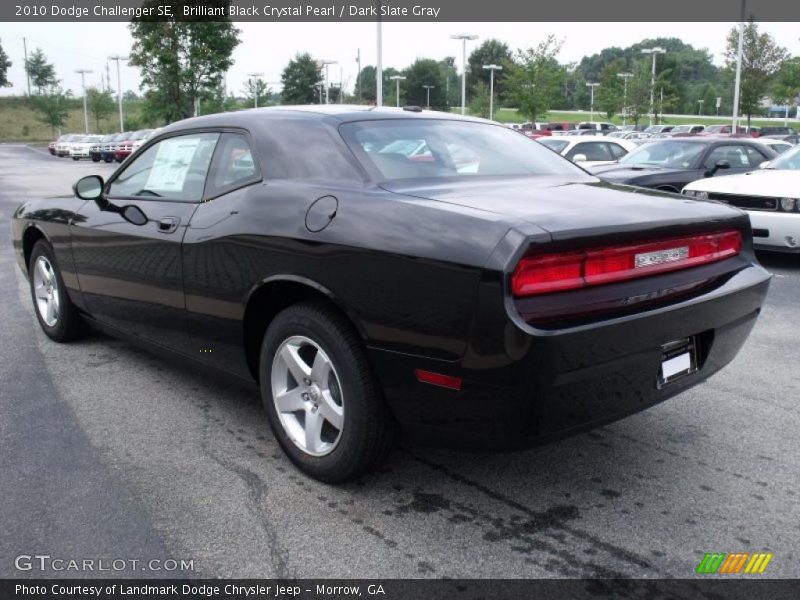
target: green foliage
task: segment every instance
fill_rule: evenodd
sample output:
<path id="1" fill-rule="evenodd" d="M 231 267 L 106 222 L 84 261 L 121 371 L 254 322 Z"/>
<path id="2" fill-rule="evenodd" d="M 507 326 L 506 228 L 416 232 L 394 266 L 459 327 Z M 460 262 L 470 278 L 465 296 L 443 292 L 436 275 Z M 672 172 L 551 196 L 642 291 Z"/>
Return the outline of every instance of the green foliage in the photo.
<path id="1" fill-rule="evenodd" d="M 535 48 L 518 51 L 515 62 L 509 72 L 506 82 L 508 98 L 517 106 L 521 115 L 531 122 L 548 111 L 562 96 L 562 87 L 566 76 L 565 69 L 555 60 L 562 44 L 551 34 Z"/>
<path id="2" fill-rule="evenodd" d="M 4 50 L 0 42 L 0 87 L 10 87 L 11 85 L 7 77 L 7 73 L 8 69 L 12 66 L 12 62 L 8 58 L 8 56 Z"/>
<path id="3" fill-rule="evenodd" d="M 258 106 L 267 106 L 271 104 L 272 92 L 265 81 L 259 77 L 249 77 L 244 83 L 243 91 L 248 107 L 254 106 L 257 102 Z"/>
<path id="4" fill-rule="evenodd" d="M 142 86 L 145 91 L 146 113 L 150 118 L 168 122 L 185 118 L 193 115 L 195 103 L 212 98 L 221 84 L 225 73 L 233 65 L 232 52 L 239 43 L 238 31 L 230 21 L 199 19 L 186 22 L 176 17 L 166 20 L 145 18 L 132 20 L 130 27 L 134 42 L 130 55 L 130 64 L 141 68 Z M 174 16 L 182 14 L 182 5 L 190 3 L 185 0 L 174 0 L 170 2 Z M 205 5 L 211 7 L 223 7 L 228 4 L 223 0 L 208 0 Z M 142 4 L 146 7 L 154 7 L 163 4 L 163 0 L 147 0 Z"/>
<path id="5" fill-rule="evenodd" d="M 53 134 L 65 124 L 70 111 L 69 102 L 69 98 L 61 87 L 55 83 L 47 88 L 39 89 L 38 95 L 32 98 L 32 103 L 34 110 L 38 113 L 37 120 L 45 125 L 50 126 Z"/>
<path id="6" fill-rule="evenodd" d="M 634 62 L 631 71 L 633 75 L 628 82 L 627 105 L 627 120 L 632 121 L 635 125 L 639 125 L 640 121 L 649 114 L 649 106 L 651 86 L 651 76 L 650 61 L 646 59 L 641 59 Z"/>
<path id="7" fill-rule="evenodd" d="M 489 86 L 480 81 L 474 86 L 473 95 L 468 107 L 469 113 L 474 116 L 478 116 L 484 118 L 489 118 L 490 107 L 489 90 Z"/>
<path id="8" fill-rule="evenodd" d="M 26 72 L 30 78 L 31 84 L 37 91 L 39 95 L 57 85 L 58 80 L 55 75 L 55 70 L 53 64 L 47 62 L 46 57 L 40 48 L 36 48 L 25 62 L 25 68 Z"/>
<path id="9" fill-rule="evenodd" d="M 321 67 L 308 53 L 296 55 L 287 65 L 282 74 L 282 104 L 311 104 L 319 101 L 319 90 L 317 86 L 324 85 Z"/>
<path id="10" fill-rule="evenodd" d="M 622 110 L 623 106 L 625 87 L 625 82 L 618 75 L 623 72 L 624 61 L 620 60 L 616 60 L 606 66 L 603 70 L 599 81 L 600 85 L 595 91 L 595 105 L 598 110 L 605 113 L 608 119 L 613 117 L 615 113 Z"/>
<path id="11" fill-rule="evenodd" d="M 447 110 L 445 82 L 440 62 L 432 59 L 417 59 L 405 72 L 406 80 L 400 83 L 405 90 L 405 104 L 427 107 L 427 90 L 422 86 L 429 85 L 434 86 L 430 91 L 430 107 L 437 110 Z"/>
<path id="12" fill-rule="evenodd" d="M 505 84 L 509 67 L 512 62 L 512 55 L 507 45 L 495 39 L 487 39 L 468 56 L 468 65 L 467 84 L 473 95 L 477 93 L 476 84 L 482 81 L 486 86 L 490 85 L 490 71 L 482 67 L 485 65 L 495 64 L 504 68 L 496 71 L 494 84 L 496 93 L 501 96 L 506 90 Z"/>
<path id="13" fill-rule="evenodd" d="M 800 56 L 788 59 L 783 62 L 775 75 L 771 93 L 775 101 L 780 104 L 791 105 L 798 93 L 800 93 Z"/>
<path id="14" fill-rule="evenodd" d="M 751 20 L 745 25 L 741 75 L 740 102 L 740 109 L 743 115 L 747 115 L 748 126 L 752 115 L 757 114 L 761 111 L 761 101 L 772 85 L 774 77 L 788 56 L 786 49 L 778 45 L 774 38 L 768 33 L 760 33 L 757 24 Z M 726 64 L 731 70 L 735 70 L 738 48 L 739 27 L 735 26 L 729 31 L 725 55 Z"/>
<path id="15" fill-rule="evenodd" d="M 110 91 L 102 91 L 94 87 L 89 87 L 86 91 L 87 109 L 89 113 L 95 121 L 96 125 L 96 131 L 100 132 L 100 120 L 106 118 L 113 113 L 115 107 L 115 103 Z"/>

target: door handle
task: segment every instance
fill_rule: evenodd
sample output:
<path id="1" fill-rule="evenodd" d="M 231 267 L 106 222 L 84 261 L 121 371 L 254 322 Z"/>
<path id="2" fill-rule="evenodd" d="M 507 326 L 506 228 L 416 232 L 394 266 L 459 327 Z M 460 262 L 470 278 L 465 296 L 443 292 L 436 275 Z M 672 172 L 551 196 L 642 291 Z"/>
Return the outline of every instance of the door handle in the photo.
<path id="1" fill-rule="evenodd" d="M 175 232 L 180 222 L 180 218 L 176 217 L 163 217 L 158 223 L 157 229 L 161 233 L 171 233 Z"/>

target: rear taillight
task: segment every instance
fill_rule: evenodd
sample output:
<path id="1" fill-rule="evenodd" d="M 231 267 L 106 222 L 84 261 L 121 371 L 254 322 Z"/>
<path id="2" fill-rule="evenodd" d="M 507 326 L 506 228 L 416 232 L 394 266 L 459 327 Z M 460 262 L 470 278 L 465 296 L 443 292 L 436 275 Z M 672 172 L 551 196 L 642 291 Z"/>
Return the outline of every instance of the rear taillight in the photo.
<path id="1" fill-rule="evenodd" d="M 742 250 L 742 236 L 738 230 L 727 231 L 649 242 L 645 242 L 571 252 L 532 255 L 522 258 L 512 276 L 512 291 L 515 296 L 528 296 L 583 288 L 589 286 L 615 282 L 692 267 L 717 261 L 736 255 Z"/>

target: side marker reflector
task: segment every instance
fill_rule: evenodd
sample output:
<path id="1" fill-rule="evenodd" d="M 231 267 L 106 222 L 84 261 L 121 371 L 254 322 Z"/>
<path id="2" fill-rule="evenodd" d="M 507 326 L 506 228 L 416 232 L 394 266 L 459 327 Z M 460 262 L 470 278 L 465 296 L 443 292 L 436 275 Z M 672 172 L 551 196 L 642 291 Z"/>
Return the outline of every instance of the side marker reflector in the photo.
<path id="1" fill-rule="evenodd" d="M 416 377 L 419 382 L 426 383 L 437 386 L 460 391 L 462 386 L 462 379 L 457 377 L 450 376 L 438 373 L 417 369 L 415 372 Z"/>

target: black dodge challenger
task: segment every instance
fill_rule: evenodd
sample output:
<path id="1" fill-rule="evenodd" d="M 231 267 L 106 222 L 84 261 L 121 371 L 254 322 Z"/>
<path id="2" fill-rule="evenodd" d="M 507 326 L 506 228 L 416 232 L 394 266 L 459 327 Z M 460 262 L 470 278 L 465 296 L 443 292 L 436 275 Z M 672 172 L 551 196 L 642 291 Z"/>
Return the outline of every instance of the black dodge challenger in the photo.
<path id="1" fill-rule="evenodd" d="M 73 196 L 27 201 L 16 210 L 11 227 L 19 263 L 28 278 L 36 315 L 45 334 L 60 343 L 78 338 L 90 324 L 259 383 L 271 428 L 290 459 L 309 475 L 331 483 L 354 478 L 385 458 L 398 431 L 422 441 L 474 450 L 507 450 L 541 442 L 631 414 L 694 386 L 732 360 L 748 336 L 768 291 L 769 275 L 754 259 L 748 216 L 728 206 L 602 182 L 546 148 L 502 126 L 479 120 L 420 110 L 314 106 L 260 109 L 194 118 L 165 127 L 106 180 L 93 175 L 76 182 Z"/>

